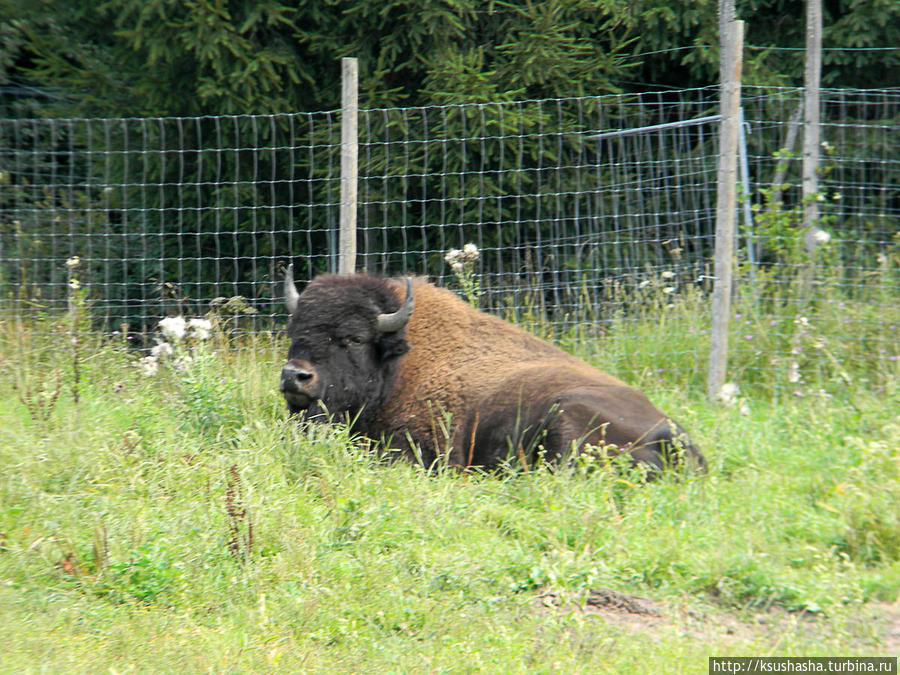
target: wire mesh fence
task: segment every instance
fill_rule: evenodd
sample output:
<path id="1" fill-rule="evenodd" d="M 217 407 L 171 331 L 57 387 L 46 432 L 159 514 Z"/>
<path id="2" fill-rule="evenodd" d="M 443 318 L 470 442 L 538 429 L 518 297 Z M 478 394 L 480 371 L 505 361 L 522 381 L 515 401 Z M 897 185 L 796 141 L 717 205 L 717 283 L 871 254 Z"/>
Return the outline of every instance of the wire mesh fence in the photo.
<path id="1" fill-rule="evenodd" d="M 762 254 L 759 267 L 744 266 L 741 291 L 750 301 L 736 323 L 732 356 L 758 370 L 780 369 L 783 383 L 802 390 L 804 368 L 827 370 L 834 381 L 849 384 L 848 369 L 857 369 L 876 380 L 887 372 L 896 373 L 900 352 L 898 278 L 900 219 L 900 90 L 822 90 L 821 95 L 822 138 L 818 202 L 824 241 L 813 256 L 806 254 L 800 226 L 802 219 L 800 148 L 803 90 L 791 88 L 781 89 L 745 87 L 743 103 L 750 133 L 752 196 L 754 207 L 753 233 Z"/>
<path id="2" fill-rule="evenodd" d="M 481 251 L 476 270 L 484 309 L 563 335 L 629 335 L 630 319 L 653 319 L 661 364 L 705 363 L 704 295 L 709 289 L 714 228 L 717 125 L 665 126 L 717 113 L 718 89 L 707 89 L 517 102 L 360 111 L 358 268 L 377 275 L 422 274 L 453 288 L 457 282 L 444 257 L 447 251 L 473 242 Z M 254 333 L 280 328 L 284 318 L 280 295 L 281 266 L 292 260 L 299 281 L 337 268 L 340 188 L 340 112 L 277 115 L 127 119 L 0 119 L 0 274 L 5 314 L 52 312 L 66 308 L 72 271 L 65 262 L 79 255 L 78 281 L 87 289 L 92 315 L 103 331 L 126 330 L 146 341 L 161 317 L 176 312 L 199 314 L 238 295 L 257 311 L 242 324 Z M 738 318 L 734 344 L 742 369 L 791 368 L 802 349 L 794 321 L 816 322 L 815 308 L 834 302 L 865 302 L 848 325 L 848 339 L 866 341 L 855 357 L 881 359 L 895 357 L 896 251 L 900 203 L 900 91 L 823 91 L 823 226 L 833 239 L 817 260 L 804 257 L 799 247 L 799 162 L 790 155 L 802 90 L 746 87 L 744 95 L 753 219 L 740 233 L 741 295 L 752 300 L 753 315 Z M 670 323 L 676 309 L 694 312 L 692 322 Z M 650 126 L 657 129 L 619 135 L 610 132 Z M 620 370 L 642 368 L 623 356 Z M 840 294 L 822 298 L 827 288 L 840 288 Z M 800 278 L 807 291 L 792 292 Z"/>
<path id="3" fill-rule="evenodd" d="M 363 167 L 361 185 L 362 267 L 379 273 L 418 272 L 450 284 L 452 276 L 442 257 L 447 250 L 472 241 L 481 251 L 479 271 L 486 308 L 535 311 L 557 325 L 576 323 L 596 315 L 596 302 L 585 289 L 667 262 L 683 266 L 697 263 L 705 256 L 712 227 L 710 215 L 715 173 L 715 133 L 709 126 L 657 134 L 591 139 L 598 132 L 701 116 L 716 105 L 703 91 L 694 98 L 653 95 L 603 97 L 364 113 Z M 402 124 L 391 125 L 391 115 L 399 112 Z"/>

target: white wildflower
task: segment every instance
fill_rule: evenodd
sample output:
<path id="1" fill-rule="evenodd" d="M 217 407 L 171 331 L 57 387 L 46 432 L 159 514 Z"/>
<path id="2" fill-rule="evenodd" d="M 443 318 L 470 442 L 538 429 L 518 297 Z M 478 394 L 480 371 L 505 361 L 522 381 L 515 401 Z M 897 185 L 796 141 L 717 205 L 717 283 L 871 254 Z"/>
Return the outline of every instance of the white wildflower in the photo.
<path id="1" fill-rule="evenodd" d="M 77 290 L 81 288 L 81 284 L 78 279 L 73 278 L 69 280 L 68 284 L 69 288 L 73 290 Z"/>
<path id="2" fill-rule="evenodd" d="M 645 288 L 651 284 L 651 280 L 644 280 L 638 284 L 638 288 Z"/>
<path id="3" fill-rule="evenodd" d="M 458 260 L 462 256 L 462 252 L 458 249 L 454 248 L 449 250 L 445 256 L 445 262 L 452 264 Z"/>
<path id="4" fill-rule="evenodd" d="M 80 263 L 80 258 L 77 256 L 73 256 L 66 261 L 66 266 L 72 268 L 77 267 Z"/>
<path id="5" fill-rule="evenodd" d="M 794 321 L 795 325 L 805 328 L 812 328 L 808 320 L 805 316 L 797 316 Z"/>
<path id="6" fill-rule="evenodd" d="M 801 377 L 799 370 L 799 364 L 795 361 L 790 364 L 787 377 L 790 383 L 796 383 L 800 381 Z"/>
<path id="7" fill-rule="evenodd" d="M 463 263 L 457 260 L 453 260 L 450 264 L 452 271 L 457 274 L 462 273 L 464 268 Z"/>
<path id="8" fill-rule="evenodd" d="M 736 383 L 730 382 L 726 382 L 720 389 L 716 397 L 720 402 L 729 407 L 735 405 L 738 401 L 738 396 L 740 392 L 739 387 Z"/>
<path id="9" fill-rule="evenodd" d="M 154 356 L 147 356 L 138 360 L 135 365 L 145 377 L 151 377 L 156 374 L 158 367 L 158 359 Z"/>
<path id="10" fill-rule="evenodd" d="M 472 262 L 479 260 L 480 254 L 479 249 L 472 243 L 467 243 L 463 248 L 463 257 L 468 260 Z"/>
<path id="11" fill-rule="evenodd" d="M 159 322 L 159 328 L 165 338 L 173 342 L 177 342 L 184 337 L 186 330 L 186 324 L 185 319 L 181 316 L 167 317 Z"/>
<path id="12" fill-rule="evenodd" d="M 812 236 L 813 240 L 817 243 L 822 244 L 829 242 L 831 237 L 829 233 L 825 231 L 820 229 L 816 229 Z"/>
<path id="13" fill-rule="evenodd" d="M 749 405 L 745 402 L 743 402 L 740 407 L 739 409 L 739 413 L 743 416 L 749 416 L 750 414 L 750 410 Z"/>
<path id="14" fill-rule="evenodd" d="M 660 275 L 662 279 L 666 279 L 666 280 L 675 278 L 676 275 L 674 271 L 668 270 L 664 270 Z"/>
<path id="15" fill-rule="evenodd" d="M 193 318 L 188 321 L 188 327 L 192 329 L 190 336 L 198 340 L 205 340 L 209 338 L 212 330 L 212 324 L 209 319 Z"/>
<path id="16" fill-rule="evenodd" d="M 672 286 L 668 286 L 663 288 L 663 293 L 667 294 L 671 294 L 675 292 L 676 288 Z"/>
<path id="17" fill-rule="evenodd" d="M 151 355 L 158 359 L 172 356 L 174 354 L 174 350 L 171 344 L 167 342 L 160 342 L 151 349 Z"/>
<path id="18" fill-rule="evenodd" d="M 737 396 L 740 392 L 739 385 L 733 382 L 727 382 L 722 385 L 720 391 L 720 395 L 733 398 Z"/>

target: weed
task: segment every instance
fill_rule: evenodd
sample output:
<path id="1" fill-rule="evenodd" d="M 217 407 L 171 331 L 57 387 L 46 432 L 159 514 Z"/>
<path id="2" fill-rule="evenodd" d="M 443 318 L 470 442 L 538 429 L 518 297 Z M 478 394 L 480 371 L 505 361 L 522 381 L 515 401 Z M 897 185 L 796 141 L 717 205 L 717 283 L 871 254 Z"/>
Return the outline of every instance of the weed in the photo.
<path id="1" fill-rule="evenodd" d="M 154 541 L 150 541 L 131 550 L 126 561 L 108 563 L 108 573 L 97 585 L 96 590 L 97 594 L 116 604 L 131 601 L 143 603 L 152 603 L 175 588 L 181 573 L 171 562 L 162 545 Z"/>
<path id="2" fill-rule="evenodd" d="M 218 349 L 227 346 L 227 340 L 235 338 L 239 334 L 241 320 L 258 314 L 257 310 L 247 302 L 246 298 L 239 296 L 228 297 L 217 297 L 210 301 L 210 308 L 205 317 L 218 328 L 214 334 Z"/>
<path id="3" fill-rule="evenodd" d="M 452 249 L 446 253 L 445 260 L 449 265 L 459 284 L 467 302 L 474 307 L 478 307 L 481 294 L 480 280 L 475 271 L 475 265 L 481 256 L 477 247 L 473 243 L 468 243 L 461 249 Z"/>
<path id="4" fill-rule="evenodd" d="M 191 361 L 183 360 L 182 370 L 176 372 L 175 377 L 176 386 L 179 396 L 181 418 L 186 429 L 214 440 L 221 440 L 230 438 L 243 422 L 243 417 L 234 395 L 232 387 L 217 371 L 216 359 L 212 353 L 202 348 L 189 357 Z"/>
<path id="5" fill-rule="evenodd" d="M 229 468 L 226 482 L 225 505 L 228 533 L 227 547 L 230 554 L 237 562 L 245 563 L 253 553 L 253 524 L 245 502 L 243 484 L 236 465 L 232 464 Z"/>
<path id="6" fill-rule="evenodd" d="M 49 431 L 52 427 L 52 417 L 63 388 L 61 372 L 59 368 L 54 368 L 55 384 L 51 385 L 45 382 L 46 373 L 42 373 L 36 376 L 36 384 L 30 379 L 23 379 L 13 385 L 18 395 L 19 400 L 25 407 L 33 423 Z"/>
<path id="7" fill-rule="evenodd" d="M 150 354 L 137 360 L 134 364 L 144 377 L 154 377 L 161 367 L 165 367 L 174 381 L 178 394 L 179 410 L 185 429 L 216 440 L 220 439 L 224 433 L 232 432 L 239 427 L 242 421 L 242 416 L 228 383 L 217 370 L 218 362 L 209 344 L 210 339 L 217 330 L 210 319 L 196 318 L 186 319 L 179 315 L 166 318 L 159 322 L 160 336 Z"/>
<path id="8" fill-rule="evenodd" d="M 81 376 L 80 359 L 80 337 L 84 323 L 83 319 L 86 315 L 86 300 L 85 293 L 78 278 L 77 269 L 81 260 L 75 256 L 68 259 L 66 263 L 68 278 L 67 286 L 68 290 L 69 336 L 71 347 L 72 375 L 72 383 L 71 387 L 74 401 L 77 407 L 79 401 L 79 389 Z"/>

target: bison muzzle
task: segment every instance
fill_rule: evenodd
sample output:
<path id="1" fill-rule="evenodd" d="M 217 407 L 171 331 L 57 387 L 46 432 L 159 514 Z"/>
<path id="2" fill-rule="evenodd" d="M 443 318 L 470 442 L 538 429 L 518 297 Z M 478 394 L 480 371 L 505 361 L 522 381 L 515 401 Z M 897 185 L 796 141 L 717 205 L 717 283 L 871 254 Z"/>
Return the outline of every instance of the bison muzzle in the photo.
<path id="1" fill-rule="evenodd" d="M 354 431 L 428 464 L 445 455 L 451 465 L 495 467 L 516 456 L 528 464 L 540 454 L 551 461 L 569 458 L 587 447 L 602 448 L 611 455 L 627 451 L 633 461 L 654 470 L 685 460 L 702 468 L 705 460 L 682 428 L 654 406 L 641 392 L 513 325 L 472 308 L 450 292 L 420 279 L 390 280 L 361 275 L 320 275 L 298 294 L 290 265 L 285 278 L 285 300 L 290 313 L 288 362 L 282 368 L 280 389 L 291 413 L 310 421 L 327 421 L 331 416 L 346 420 Z"/>

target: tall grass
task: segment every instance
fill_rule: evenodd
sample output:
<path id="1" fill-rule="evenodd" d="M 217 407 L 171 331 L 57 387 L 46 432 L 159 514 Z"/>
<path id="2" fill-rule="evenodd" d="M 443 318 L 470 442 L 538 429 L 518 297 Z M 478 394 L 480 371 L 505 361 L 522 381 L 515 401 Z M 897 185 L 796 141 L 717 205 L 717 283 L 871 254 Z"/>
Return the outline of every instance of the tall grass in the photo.
<path id="1" fill-rule="evenodd" d="M 148 377 L 122 342 L 90 334 L 80 341 L 76 359 L 48 317 L 41 326 L 4 319 L 0 327 L 0 601 L 4 626 L 3 672 L 706 672 L 708 654 L 834 655 L 887 653 L 883 610 L 900 592 L 900 392 L 894 360 L 852 358 L 869 338 L 848 341 L 840 316 L 863 316 L 867 307 L 835 308 L 825 297 L 803 326 L 785 318 L 776 336 L 778 354 L 803 345 L 797 382 L 752 351 L 734 359 L 745 406 L 721 407 L 699 395 L 705 375 L 701 301 L 682 291 L 668 294 L 663 320 L 632 313 L 624 330 L 600 337 L 574 330 L 561 341 L 565 347 L 613 372 L 637 372 L 636 383 L 694 434 L 711 463 L 707 475 L 672 475 L 648 484 L 635 475 L 579 461 L 569 467 L 487 475 L 380 461 L 368 443 L 338 425 L 304 427 L 287 420 L 275 383 L 283 354 L 262 340 L 234 351 L 220 334 L 184 371 L 167 366 Z M 656 603 L 658 618 L 591 610 L 585 601 L 600 590 L 618 591 Z M 69 388 L 77 366 L 80 384 L 77 403 Z M 29 398 L 52 401 L 36 414 Z"/>

